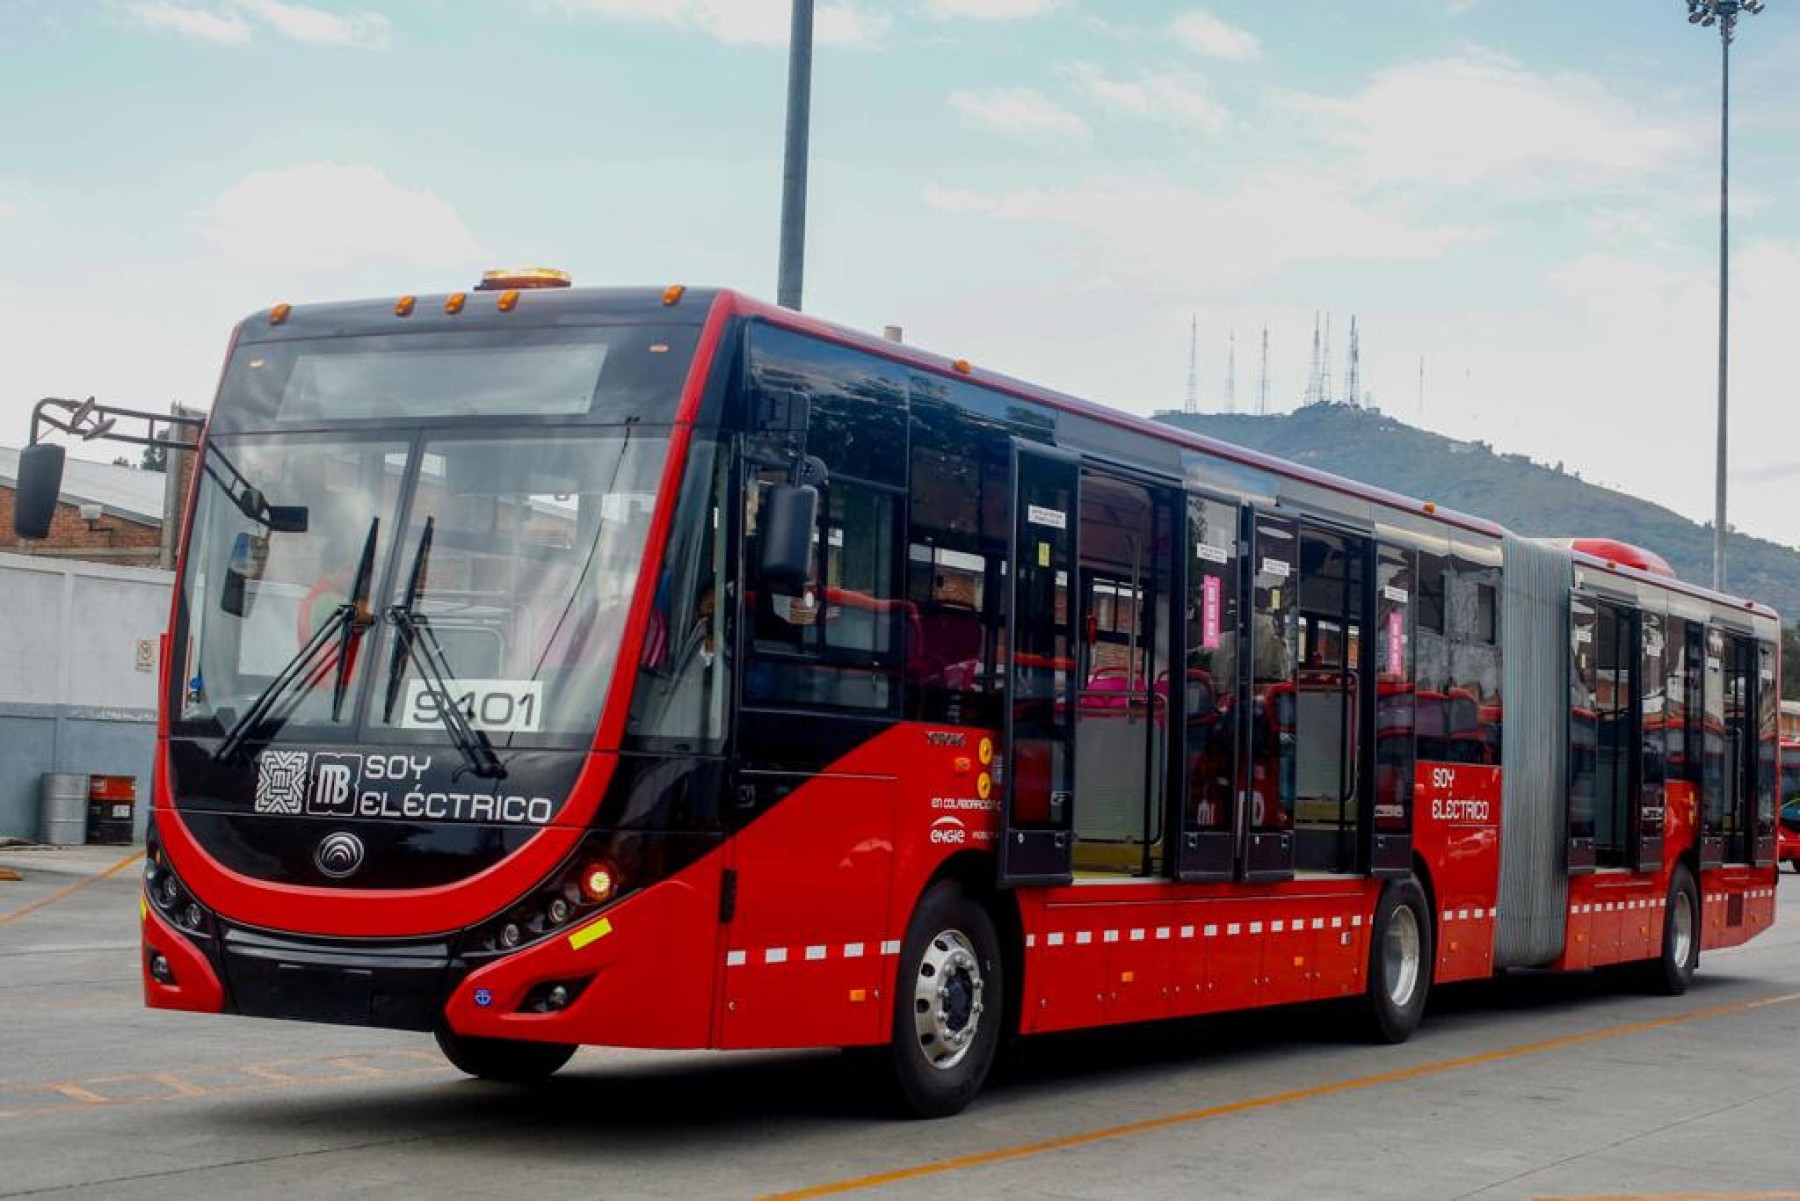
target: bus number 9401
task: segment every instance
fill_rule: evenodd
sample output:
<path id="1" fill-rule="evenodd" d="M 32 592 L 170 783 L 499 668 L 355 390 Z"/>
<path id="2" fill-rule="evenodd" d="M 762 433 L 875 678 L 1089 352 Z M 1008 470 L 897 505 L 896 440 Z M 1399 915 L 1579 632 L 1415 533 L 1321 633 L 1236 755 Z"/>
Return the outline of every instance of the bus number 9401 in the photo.
<path id="1" fill-rule="evenodd" d="M 492 679 L 456 680 L 450 686 L 453 702 L 474 729 L 495 733 L 534 733 L 542 727 L 542 682 Z M 408 683 L 400 726 L 407 729 L 437 728 L 442 725 L 440 696 L 427 681 L 415 679 Z"/>

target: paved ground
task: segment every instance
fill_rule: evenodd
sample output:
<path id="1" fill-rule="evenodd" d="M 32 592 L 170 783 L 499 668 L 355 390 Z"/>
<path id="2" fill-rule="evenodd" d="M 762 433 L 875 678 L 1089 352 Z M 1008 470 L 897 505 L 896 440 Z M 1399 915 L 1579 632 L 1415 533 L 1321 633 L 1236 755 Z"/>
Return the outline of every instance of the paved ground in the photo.
<path id="1" fill-rule="evenodd" d="M 1619 994 L 1602 978 L 1529 976 L 1439 991 L 1424 1029 L 1404 1047 L 1376 1048 L 1344 1040 L 1317 1008 L 1037 1042 L 963 1117 L 932 1123 L 891 1122 L 855 1100 L 856 1078 L 835 1054 L 706 1055 L 583 1051 L 548 1088 L 534 1092 L 468 1081 L 441 1064 L 429 1039 L 415 1035 L 150 1012 L 138 1002 L 135 930 L 137 867 L 120 848 L 0 850 L 20 881 L 0 881 L 0 1196 L 263 1197 L 739 1197 L 852 1193 L 898 1197 L 1663 1197 L 1800 1198 L 1800 1158 L 1793 1151 L 1800 1097 L 1800 878 L 1784 875 L 1778 928 L 1747 948 L 1705 955 L 1695 989 L 1678 999 Z"/>

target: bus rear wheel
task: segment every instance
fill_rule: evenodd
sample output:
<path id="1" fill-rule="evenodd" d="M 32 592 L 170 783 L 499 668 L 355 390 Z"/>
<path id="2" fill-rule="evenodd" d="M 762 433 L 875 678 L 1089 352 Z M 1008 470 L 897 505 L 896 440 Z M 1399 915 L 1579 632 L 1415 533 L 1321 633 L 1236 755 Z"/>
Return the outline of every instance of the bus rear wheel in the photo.
<path id="1" fill-rule="evenodd" d="M 1366 989 L 1362 1003 L 1364 1032 L 1373 1042 L 1402 1043 L 1415 1031 L 1424 1015 L 1434 962 L 1432 917 L 1422 888 L 1414 877 L 1388 882 L 1383 889 L 1372 924 Z"/>
<path id="2" fill-rule="evenodd" d="M 1681 995 L 1687 991 L 1697 968 L 1700 938 L 1700 911 L 1698 890 L 1686 865 L 1678 865 L 1672 873 L 1665 911 L 1661 953 L 1659 957 L 1643 962 L 1643 981 L 1650 990 L 1661 995 Z"/>
<path id="3" fill-rule="evenodd" d="M 439 1027 L 435 1034 L 438 1046 L 450 1063 L 465 1074 L 484 1080 L 508 1083 L 535 1083 L 547 1079 L 568 1062 L 577 1048 L 573 1045 L 536 1042 L 524 1040 L 460 1036 L 446 1027 Z"/>
<path id="4" fill-rule="evenodd" d="M 948 1116 L 963 1110 L 981 1089 L 992 1065 L 1001 1035 L 1004 989 L 999 941 L 991 915 L 952 881 L 940 881 L 924 894 L 911 920 L 901 951 L 894 996 L 893 1033 L 886 1053 L 895 1097 L 902 1114 L 925 1118 Z"/>

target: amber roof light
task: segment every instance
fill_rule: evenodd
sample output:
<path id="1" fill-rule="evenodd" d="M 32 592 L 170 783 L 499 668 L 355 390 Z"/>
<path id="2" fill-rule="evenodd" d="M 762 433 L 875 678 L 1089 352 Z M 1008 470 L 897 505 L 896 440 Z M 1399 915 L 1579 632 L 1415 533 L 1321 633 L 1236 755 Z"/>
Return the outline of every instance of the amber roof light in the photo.
<path id="1" fill-rule="evenodd" d="M 546 268 L 509 268 L 486 271 L 476 287 L 476 291 L 497 291 L 572 287 L 572 278 L 567 272 Z"/>

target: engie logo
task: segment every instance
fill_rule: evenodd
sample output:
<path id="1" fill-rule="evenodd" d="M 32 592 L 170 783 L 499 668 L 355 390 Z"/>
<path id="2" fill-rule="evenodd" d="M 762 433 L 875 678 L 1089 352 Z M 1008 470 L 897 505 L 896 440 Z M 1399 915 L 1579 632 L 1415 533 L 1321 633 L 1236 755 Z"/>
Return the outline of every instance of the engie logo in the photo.
<path id="1" fill-rule="evenodd" d="M 313 755 L 311 786 L 308 793 L 306 812 L 312 815 L 347 817 L 355 816 L 357 805 L 356 787 L 360 781 L 363 760 L 361 756 L 318 753 Z"/>
<path id="2" fill-rule="evenodd" d="M 929 828 L 929 839 L 933 844 L 962 845 L 968 841 L 968 833 L 961 819 L 953 816 L 944 816 L 934 821 Z"/>

